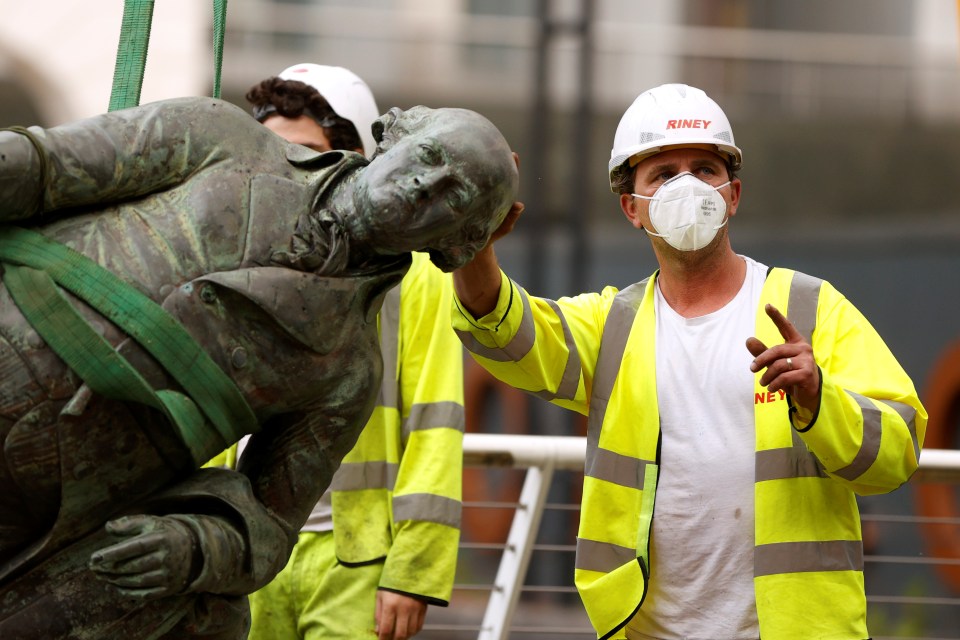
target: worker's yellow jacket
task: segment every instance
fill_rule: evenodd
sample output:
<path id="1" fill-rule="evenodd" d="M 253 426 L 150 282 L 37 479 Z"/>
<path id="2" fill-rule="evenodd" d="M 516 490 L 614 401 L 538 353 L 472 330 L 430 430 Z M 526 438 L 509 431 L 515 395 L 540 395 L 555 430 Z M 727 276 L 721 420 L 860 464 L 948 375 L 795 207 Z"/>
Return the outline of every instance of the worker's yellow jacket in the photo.
<path id="1" fill-rule="evenodd" d="M 426 254 L 415 253 L 413 264 L 399 286 L 389 292 L 380 314 L 381 346 L 384 359 L 384 379 L 377 405 L 354 448 L 346 455 L 331 484 L 336 552 L 340 561 L 349 564 L 387 558 L 379 587 L 418 596 L 433 604 L 447 605 L 452 591 L 460 532 L 461 510 L 462 447 L 464 427 L 463 384 L 463 350 L 442 311 L 450 307 L 453 294 L 452 279 L 431 264 Z"/>
<path id="2" fill-rule="evenodd" d="M 462 348 L 443 311 L 452 306 L 452 279 L 431 264 L 426 254 L 414 253 L 411 267 L 399 285 L 388 293 L 379 316 L 384 375 L 378 402 L 353 449 L 344 458 L 331 483 L 335 546 L 338 560 L 346 565 L 385 560 L 379 587 L 411 595 L 436 605 L 447 606 L 452 592 L 460 533 L 461 509 L 462 449 L 464 426 Z M 235 448 L 212 460 L 209 464 L 234 467 Z"/>
<path id="3" fill-rule="evenodd" d="M 890 492 L 908 480 L 917 467 L 927 417 L 911 381 L 865 317 L 829 283 L 783 268 L 769 271 L 756 314 L 756 337 L 769 346 L 783 341 L 763 307 L 769 302 L 785 313 L 810 343 L 821 371 L 822 393 L 819 411 L 806 426 L 792 420 L 790 396 L 766 391 L 755 375 L 755 595 L 761 635 L 765 640 L 826 638 L 845 640 L 867 639 L 861 530 L 855 495 Z M 503 274 L 498 306 L 484 318 L 474 319 L 457 304 L 453 314 L 454 325 L 474 359 L 503 381 L 588 416 L 588 442 L 574 581 L 599 638 L 623 638 L 623 628 L 643 604 L 648 580 L 656 580 L 647 561 L 657 475 L 659 431 L 655 369 L 654 276 L 619 292 L 614 288 L 555 301 L 532 297 Z"/>

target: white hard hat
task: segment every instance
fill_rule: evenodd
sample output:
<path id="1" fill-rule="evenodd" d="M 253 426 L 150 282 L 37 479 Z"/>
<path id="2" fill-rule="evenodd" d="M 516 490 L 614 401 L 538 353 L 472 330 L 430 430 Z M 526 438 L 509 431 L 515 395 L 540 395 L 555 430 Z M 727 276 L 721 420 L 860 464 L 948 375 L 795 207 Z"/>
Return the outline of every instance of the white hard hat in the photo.
<path id="1" fill-rule="evenodd" d="M 301 63 L 289 67 L 280 73 L 278 77 L 284 80 L 294 80 L 302 82 L 316 89 L 326 100 L 337 115 L 351 122 L 357 130 L 363 145 L 364 155 L 371 156 L 377 147 L 370 128 L 380 114 L 373 95 L 367 84 L 355 74 L 346 68 L 308 63 Z"/>
<path id="2" fill-rule="evenodd" d="M 608 167 L 611 189 L 616 193 L 615 182 L 620 173 L 627 168 L 626 162 L 635 156 L 648 156 L 659 152 L 665 147 L 675 145 L 704 144 L 715 145 L 717 151 L 729 158 L 733 169 L 738 169 L 742 162 L 742 153 L 735 143 L 730 123 L 719 105 L 699 89 L 683 84 L 666 84 L 651 89 L 639 95 L 623 115 L 617 128 Z"/>

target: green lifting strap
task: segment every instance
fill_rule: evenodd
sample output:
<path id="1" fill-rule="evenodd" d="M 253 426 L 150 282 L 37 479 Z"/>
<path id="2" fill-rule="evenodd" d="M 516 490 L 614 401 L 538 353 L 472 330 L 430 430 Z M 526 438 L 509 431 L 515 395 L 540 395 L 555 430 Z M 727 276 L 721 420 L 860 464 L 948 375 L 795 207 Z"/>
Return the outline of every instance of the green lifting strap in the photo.
<path id="1" fill-rule="evenodd" d="M 213 33 L 214 41 L 214 77 L 213 98 L 221 98 L 221 75 L 227 4 L 227 0 L 214 0 L 214 7 L 213 5 L 214 17 Z"/>
<path id="2" fill-rule="evenodd" d="M 94 392 L 113 399 L 137 402 L 162 411 L 178 431 L 197 466 L 202 465 L 209 457 L 208 452 L 225 447 L 215 432 L 206 427 L 203 417 L 189 398 L 178 392 L 167 390 L 155 391 L 137 371 L 99 334 L 92 328 L 56 287 L 52 278 L 44 271 L 23 266 L 5 265 L 3 279 L 11 296 L 33 328 L 46 340 L 48 344 Z"/>
<path id="3" fill-rule="evenodd" d="M 152 23 L 154 0 L 125 0 L 122 22 L 109 107 L 109 111 L 133 107 L 139 105 Z M 214 76 L 213 97 L 221 98 L 221 80 L 223 49 L 225 31 L 227 0 L 213 0 L 214 26 L 213 24 Z"/>
<path id="4" fill-rule="evenodd" d="M 0 226 L 0 261 L 43 270 L 58 284 L 90 305 L 132 337 L 157 360 L 190 396 L 206 416 L 225 444 L 230 445 L 246 434 L 260 431 L 257 419 L 240 391 L 232 381 L 174 318 L 161 307 L 131 285 L 83 255 L 34 231 L 13 226 Z M 205 451 L 208 458 L 219 452 L 223 447 Z"/>
<path id="5" fill-rule="evenodd" d="M 139 105 L 153 14 L 154 0 L 125 0 L 120 37 L 115 66 L 112 90 L 108 110 L 113 111 L 133 107 Z"/>

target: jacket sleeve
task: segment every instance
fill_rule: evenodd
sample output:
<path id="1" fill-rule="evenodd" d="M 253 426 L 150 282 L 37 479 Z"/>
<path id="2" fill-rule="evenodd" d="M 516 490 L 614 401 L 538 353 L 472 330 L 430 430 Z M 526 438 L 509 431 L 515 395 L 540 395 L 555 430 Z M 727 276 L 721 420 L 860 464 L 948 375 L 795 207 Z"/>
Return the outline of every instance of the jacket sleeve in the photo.
<path id="1" fill-rule="evenodd" d="M 258 124 L 239 108 L 219 100 L 198 98 L 179 98 L 113 112 L 47 129 L 33 127 L 0 132 L 0 153 L 6 160 L 0 164 L 0 223 L 21 220 L 44 213 L 100 205 L 108 205 L 155 192 L 185 182 L 194 172 L 228 158 L 231 150 L 224 144 L 246 128 L 256 137 Z"/>
<path id="2" fill-rule="evenodd" d="M 555 301 L 528 295 L 524 289 L 501 273 L 500 297 L 494 310 L 482 318 L 474 318 L 455 300 L 452 323 L 461 341 L 477 362 L 497 378 L 518 389 L 529 392 L 562 407 L 586 414 L 605 319 L 617 290 L 609 286 L 599 294 L 591 293 Z"/>
<path id="3" fill-rule="evenodd" d="M 821 370 L 822 392 L 819 410 L 808 426 L 798 428 L 800 435 L 831 477 L 848 485 L 851 490 L 864 495 L 890 492 L 906 482 L 917 468 L 927 420 L 927 415 L 911 380 L 867 319 L 844 297 L 827 283 L 823 283 L 816 327 L 813 336 L 813 352 Z"/>
<path id="4" fill-rule="evenodd" d="M 464 427 L 463 350 L 444 313 L 437 311 L 449 309 L 452 298 L 452 278 L 429 263 L 425 254 L 417 254 L 411 272 L 401 286 L 398 356 L 399 366 L 399 397 L 402 449 L 392 500 L 393 536 L 379 587 L 416 596 L 432 604 L 447 606 L 451 595 L 455 573 L 461 521 L 462 446 Z"/>

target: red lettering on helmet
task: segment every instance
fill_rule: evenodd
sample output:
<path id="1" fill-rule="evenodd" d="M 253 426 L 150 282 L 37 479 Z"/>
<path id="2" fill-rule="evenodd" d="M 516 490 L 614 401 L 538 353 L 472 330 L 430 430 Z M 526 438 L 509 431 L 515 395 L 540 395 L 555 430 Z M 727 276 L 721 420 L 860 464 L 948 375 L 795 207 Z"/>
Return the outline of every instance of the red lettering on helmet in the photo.
<path id="1" fill-rule="evenodd" d="M 667 123 L 666 129 L 680 129 L 684 128 L 697 129 L 708 129 L 712 121 L 697 119 L 678 119 L 676 120 L 668 120 Z"/>

